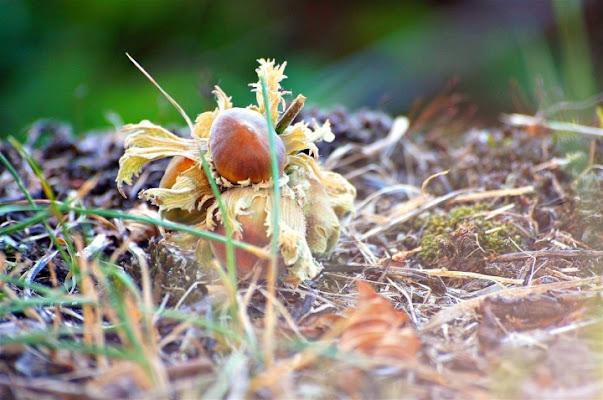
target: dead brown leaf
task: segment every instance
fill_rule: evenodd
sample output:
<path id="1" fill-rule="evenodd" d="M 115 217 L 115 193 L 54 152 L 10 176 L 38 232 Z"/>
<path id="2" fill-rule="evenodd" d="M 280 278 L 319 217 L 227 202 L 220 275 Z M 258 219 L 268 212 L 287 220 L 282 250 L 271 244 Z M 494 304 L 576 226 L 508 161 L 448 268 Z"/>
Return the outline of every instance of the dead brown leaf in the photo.
<path id="1" fill-rule="evenodd" d="M 410 324 L 410 319 L 405 312 L 396 310 L 390 301 L 376 293 L 369 284 L 357 280 L 357 285 L 359 293 L 359 299 L 356 307 L 348 312 L 349 323 L 342 334 L 338 346 L 340 350 L 360 353 L 367 356 L 380 359 L 414 360 L 421 346 L 415 330 Z"/>

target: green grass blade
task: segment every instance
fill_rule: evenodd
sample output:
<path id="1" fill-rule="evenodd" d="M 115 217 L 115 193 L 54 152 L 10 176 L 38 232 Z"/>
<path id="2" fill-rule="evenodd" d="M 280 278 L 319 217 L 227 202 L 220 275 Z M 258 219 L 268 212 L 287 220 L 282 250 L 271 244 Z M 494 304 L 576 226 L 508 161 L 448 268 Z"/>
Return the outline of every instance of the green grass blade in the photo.
<path id="1" fill-rule="evenodd" d="M 280 214 L 280 201 L 281 195 L 279 181 L 279 170 L 276 152 L 276 133 L 272 123 L 270 106 L 265 79 L 262 75 L 260 78 L 267 122 L 269 133 L 269 141 L 271 157 L 271 171 L 273 182 L 271 223 L 272 225 L 272 239 L 271 237 L 272 251 L 271 266 L 267 281 L 267 287 L 269 296 L 266 300 L 265 324 L 265 329 L 263 338 L 264 358 L 266 365 L 271 365 L 274 360 L 274 332 L 276 323 L 275 308 L 273 301 L 275 297 L 279 254 Z"/>
<path id="2" fill-rule="evenodd" d="M 64 212 L 74 211 L 79 214 L 92 216 L 93 215 L 106 218 L 114 218 L 139 222 L 155 226 L 160 226 L 169 229 L 188 233 L 197 237 L 222 243 L 227 243 L 227 237 L 215 233 L 199 229 L 186 225 L 173 222 L 166 220 L 158 219 L 137 215 L 129 214 L 120 210 L 112 210 L 93 208 L 89 208 L 78 206 L 73 206 L 66 204 L 57 204 L 59 211 Z M 261 258 L 268 258 L 264 250 L 260 248 L 241 241 L 232 240 L 233 246 L 249 252 Z M 26 206 L 20 205 L 18 210 L 24 212 L 40 210 L 38 205 L 34 208 Z M 0 229 L 0 235 L 5 234 L 14 230 L 10 227 Z M 50 215 L 47 211 L 45 215 Z"/>
<path id="3" fill-rule="evenodd" d="M 272 256 L 276 259 L 278 259 L 279 228 L 280 214 L 280 200 L 279 169 L 276 151 L 276 133 L 274 129 L 271 117 L 271 113 L 265 80 L 263 76 L 261 78 L 262 90 L 269 133 L 269 141 L 271 157 L 271 171 L 273 182 L 273 190 L 272 229 Z"/>
<path id="4" fill-rule="evenodd" d="M 39 211 L 33 216 L 27 219 L 5 227 L 0 230 L 0 236 L 9 235 L 9 234 L 23 230 L 30 226 L 34 225 L 38 223 L 44 223 L 50 215 L 50 212 L 46 210 Z"/>
<path id="5" fill-rule="evenodd" d="M 37 207 L 37 206 L 24 184 L 21 178 L 18 174 L 14 167 L 6 157 L 0 152 L 0 160 L 7 169 L 12 176 L 22 192 L 32 207 Z"/>
<path id="6" fill-rule="evenodd" d="M 44 176 L 41 170 L 33 158 L 28 154 L 20 143 L 16 139 L 9 137 L 9 141 L 22 157 L 26 160 L 39 180 L 47 197 L 50 201 L 50 206 L 57 219 L 58 223 L 62 228 L 64 239 L 69 251 L 69 254 L 59 242 L 54 230 L 50 226 L 47 221 L 43 221 L 43 225 L 49 235 L 53 244 L 57 249 L 65 262 L 75 274 L 77 273 L 76 262 L 74 258 L 76 253 L 73 244 L 65 226 L 61 224 L 62 216 L 58 210 L 54 194 Z M 16 169 L 12 168 L 16 175 L 13 175 L 17 181 L 20 188 L 34 209 L 39 207 L 34 201 L 29 193 L 16 173 Z M 5 158 L 2 162 L 6 161 L 9 166 L 11 164 Z"/>

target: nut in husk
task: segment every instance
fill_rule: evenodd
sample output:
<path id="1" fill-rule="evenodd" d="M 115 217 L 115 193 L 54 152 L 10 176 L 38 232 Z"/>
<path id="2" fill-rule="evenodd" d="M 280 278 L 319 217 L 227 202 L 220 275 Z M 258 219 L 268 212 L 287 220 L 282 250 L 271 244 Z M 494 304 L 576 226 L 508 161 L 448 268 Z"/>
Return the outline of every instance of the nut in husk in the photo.
<path id="1" fill-rule="evenodd" d="M 340 218 L 353 211 L 353 204 L 356 194 L 355 188 L 339 174 L 325 170 L 318 163 L 318 149 L 315 144 L 319 140 L 332 141 L 334 136 L 327 121 L 324 125 L 300 123 L 288 126 L 280 119 L 286 111 L 284 96 L 290 93 L 283 90 L 280 83 L 286 77 L 283 73 L 286 64 L 275 65 L 274 61 L 261 59 L 255 72 L 266 81 L 268 105 L 263 102 L 261 79 L 252 85 L 258 104 L 234 109 L 231 100 L 218 86 L 214 92 L 217 99 L 217 107 L 198 116 L 192 129 L 190 138 L 182 138 L 148 121 L 124 126 L 123 132 L 128 135 L 125 141 L 125 154 L 121 157 L 117 183 L 121 193 L 123 183 L 132 184 L 132 176 L 138 176 L 145 164 L 166 157 L 173 157 L 158 188 L 152 188 L 142 191 L 139 196 L 157 205 L 164 218 L 223 234 L 225 217 L 231 222 L 234 238 L 261 247 L 268 247 L 274 231 L 278 229 L 279 268 L 288 272 L 286 282 L 294 284 L 315 277 L 322 267 L 315 257 L 326 257 L 335 249 L 340 233 Z M 267 118 L 275 127 L 279 121 L 279 135 L 275 137 L 275 150 L 281 187 L 279 225 L 272 226 L 272 192 L 271 158 Z M 262 277 L 267 273 L 268 264 L 243 250 L 235 249 L 235 266 L 240 280 L 249 277 L 256 267 Z M 213 257 L 225 265 L 225 245 L 199 238 L 196 253 L 200 263 L 205 263 Z M 211 179 L 216 180 L 227 215 L 222 215 L 209 183 Z M 211 174 L 207 177 L 202 166 L 202 156 L 206 158 Z"/>

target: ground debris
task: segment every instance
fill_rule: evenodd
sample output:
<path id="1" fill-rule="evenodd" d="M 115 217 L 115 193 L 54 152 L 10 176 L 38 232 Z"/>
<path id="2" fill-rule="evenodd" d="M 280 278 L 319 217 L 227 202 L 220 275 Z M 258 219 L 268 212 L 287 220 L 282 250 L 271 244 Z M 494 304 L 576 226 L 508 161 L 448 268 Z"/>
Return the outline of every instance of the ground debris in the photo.
<path id="1" fill-rule="evenodd" d="M 0 236 L 0 397 L 126 398 L 155 396 L 177 398 L 208 396 L 397 398 L 594 397 L 601 393 L 602 324 L 603 222 L 601 151 L 594 151 L 593 167 L 576 174 L 569 166 L 572 162 L 549 135 L 532 135 L 526 127 L 504 125 L 486 129 L 469 127 L 459 98 L 443 93 L 436 102 L 416 109 L 404 134 L 391 135 L 397 119 L 376 111 L 303 110 L 297 121 L 330 120 L 336 141 L 318 143 L 322 156 L 358 188 L 357 214 L 349 217 L 334 255 L 321 261 L 325 268 L 319 277 L 292 290 L 281 284 L 277 293 L 276 359 L 270 366 L 257 356 L 264 328 L 266 289 L 260 281 L 241 286 L 235 295 L 219 283 L 217 269 L 198 270 L 192 245 L 171 246 L 158 237 L 158 227 L 116 219 L 84 218 L 72 212 L 60 216 L 68 230 L 55 229 L 56 242 L 40 222 Z M 80 190 L 79 206 L 123 210 L 142 216 L 155 211 L 141 208 L 137 192 L 157 185 L 166 165 L 160 161 L 143 170 L 138 184 L 123 198 L 114 187 L 119 158 L 123 152 L 123 136 L 113 131 L 76 138 L 68 125 L 44 121 L 34 125 L 26 148 L 38 162 L 58 202 L 66 201 Z M 8 143 L 0 142 L 0 151 L 14 167 L 35 202 L 48 205 L 47 192 L 18 151 Z M 85 286 L 55 247 L 75 237 L 90 237 L 78 253 L 89 275 Z M 23 205 L 27 200 L 9 172 L 0 165 L 0 204 Z M 0 213 L 0 230 L 32 219 L 34 212 Z M 219 329 L 235 315 L 241 320 L 241 336 Z M 372 293 L 359 298 L 356 282 L 372 287 Z M 68 288 L 67 295 L 46 301 L 56 288 Z M 101 257 L 111 258 L 119 268 L 107 272 Z M 226 311 L 233 295 L 241 305 L 233 314 Z M 52 227 L 58 226 L 59 218 L 53 214 L 45 221 Z M 362 151 L 371 145 L 382 150 L 373 154 Z M 345 320 L 352 315 L 355 323 L 345 331 Z M 115 323 L 123 318 L 132 323 L 131 328 Z M 137 338 L 142 347 L 128 354 Z M 98 352 L 96 346 L 106 346 L 110 351 Z M 602 150 L 600 139 L 592 147 Z M 143 362 L 132 355 L 143 353 Z M 14 283 L 22 278 L 28 285 Z"/>

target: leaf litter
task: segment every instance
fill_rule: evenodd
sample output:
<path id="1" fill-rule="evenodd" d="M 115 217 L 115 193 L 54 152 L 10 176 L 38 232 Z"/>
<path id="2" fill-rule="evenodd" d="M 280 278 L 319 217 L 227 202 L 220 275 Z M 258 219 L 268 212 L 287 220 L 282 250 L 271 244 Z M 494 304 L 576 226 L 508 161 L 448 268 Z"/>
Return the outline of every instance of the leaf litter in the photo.
<path id="1" fill-rule="evenodd" d="M 228 294 L 215 272 L 198 270 L 193 247 L 174 248 L 158 235 L 162 228 L 147 223 L 104 216 L 88 217 L 65 207 L 45 218 L 52 230 L 45 228 L 33 209 L 16 210 L 28 201 L 10 171 L 0 165 L 0 230 L 16 226 L 0 237 L 1 294 L 0 299 L 0 393 L 2 398 L 52 397 L 57 398 L 130 398 L 251 397 L 388 398 L 595 397 L 602 392 L 603 321 L 601 317 L 603 257 L 601 140 L 589 137 L 593 149 L 587 171 L 577 176 L 567 168 L 573 161 L 552 133 L 534 136 L 531 119 L 507 118 L 503 124 L 487 129 L 474 127 L 472 109 L 465 109 L 459 98 L 444 93 L 426 105 L 417 107 L 409 117 L 410 125 L 400 130 L 400 120 L 376 111 L 302 109 L 294 122 L 330 121 L 336 140 L 316 144 L 327 165 L 345 177 L 358 189 L 357 212 L 343 223 L 340 241 L 331 257 L 320 260 L 324 268 L 319 276 L 292 289 L 280 283 L 276 292 L 275 358 L 272 365 L 264 362 L 257 338 L 263 334 L 268 292 L 263 282 L 254 280 L 236 290 L 238 331 L 229 331 Z M 35 123 L 23 148 L 39 165 L 46 181 L 42 183 L 18 149 L 6 142 L 0 142 L 1 154 L 12 164 L 34 202 L 41 207 L 52 207 L 43 185 L 51 187 L 60 204 L 118 210 L 155 219 L 158 212 L 139 203 L 137 192 L 158 186 L 168 163 L 163 159 L 144 167 L 136 184 L 121 197 L 115 187 L 125 135 L 109 132 L 76 138 L 68 125 L 49 121 Z M 75 241 L 71 259 L 58 254 L 56 245 Z M 170 134 L 186 138 L 186 129 L 173 128 Z"/>

